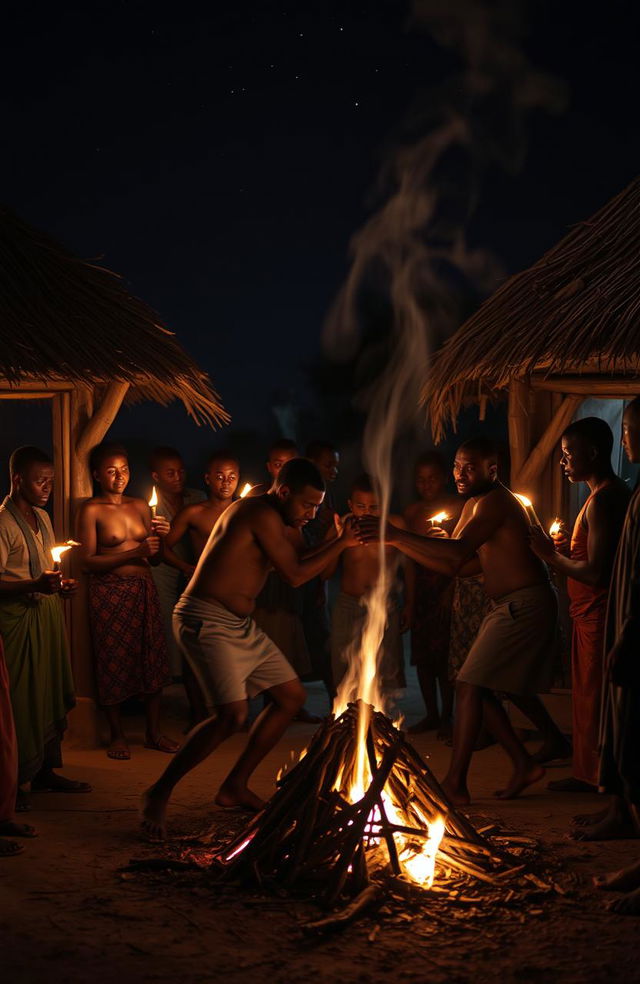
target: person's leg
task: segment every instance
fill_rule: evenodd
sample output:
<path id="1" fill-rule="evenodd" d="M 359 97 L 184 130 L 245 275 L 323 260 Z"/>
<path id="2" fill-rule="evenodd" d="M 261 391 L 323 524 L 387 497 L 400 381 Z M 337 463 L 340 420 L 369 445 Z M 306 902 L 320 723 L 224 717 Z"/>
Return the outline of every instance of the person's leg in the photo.
<path id="1" fill-rule="evenodd" d="M 182 678 L 189 706 L 189 718 L 188 731 L 203 721 L 208 717 L 205 701 L 199 684 L 188 661 L 182 656 Z"/>
<path id="2" fill-rule="evenodd" d="M 69 779 L 53 770 L 62 768 L 61 735 L 56 735 L 46 742 L 43 752 L 43 761 L 38 773 L 31 779 L 31 791 L 35 793 L 39 792 L 88 793 L 92 791 L 91 785 L 85 782 Z"/>
<path id="3" fill-rule="evenodd" d="M 245 700 L 219 706 L 217 716 L 204 721 L 189 734 L 184 744 L 170 761 L 159 779 L 142 796 L 142 824 L 147 833 L 157 837 L 165 837 L 165 818 L 168 801 L 175 786 L 183 777 L 205 759 L 227 738 L 236 731 L 240 730 L 247 716 L 249 703 Z"/>
<path id="4" fill-rule="evenodd" d="M 305 702 L 306 693 L 299 680 L 295 679 L 268 689 L 272 700 L 256 720 L 250 733 L 247 745 L 233 768 L 221 786 L 215 801 L 220 806 L 245 806 L 259 810 L 263 804 L 257 796 L 248 789 L 247 782 L 257 766 L 278 741 Z"/>
<path id="5" fill-rule="evenodd" d="M 523 744 L 516 735 L 502 704 L 492 692 L 484 690 L 484 720 L 488 729 L 505 750 L 511 759 L 514 767 L 514 772 L 506 787 L 502 790 L 496 792 L 497 798 L 506 799 L 514 798 L 527 786 L 541 779 L 545 773 L 545 769 L 531 757 Z"/>
<path id="6" fill-rule="evenodd" d="M 175 753 L 179 747 L 177 743 L 162 734 L 159 726 L 162 691 L 156 691 L 155 693 L 146 695 L 144 699 L 145 705 L 146 722 L 145 747 L 171 754 Z"/>
<path id="7" fill-rule="evenodd" d="M 442 783 L 443 788 L 455 806 L 468 805 L 471 801 L 467 785 L 467 773 L 482 721 L 483 705 L 483 688 L 459 680 L 456 685 L 456 712 L 453 733 L 453 742 L 450 763 L 446 776 Z"/>
<path id="8" fill-rule="evenodd" d="M 109 744 L 107 750 L 107 757 L 117 760 L 130 760 L 130 753 L 127 741 L 123 731 L 121 722 L 120 705 L 115 703 L 114 705 L 105 705 L 103 708 L 108 724 L 110 733 Z"/>
<path id="9" fill-rule="evenodd" d="M 447 662 L 445 661 L 440 670 L 437 677 L 440 689 L 441 707 L 441 721 L 438 733 L 438 738 L 442 740 L 447 740 L 452 734 L 453 707 L 454 699 L 454 688 L 449 677 Z"/>
<path id="10" fill-rule="evenodd" d="M 570 756 L 572 751 L 572 744 L 562 733 L 548 712 L 541 699 L 537 695 L 524 697 L 510 694 L 509 699 L 534 726 L 541 735 L 544 743 L 532 756 L 534 761 L 543 764 L 558 758 L 566 758 Z"/>

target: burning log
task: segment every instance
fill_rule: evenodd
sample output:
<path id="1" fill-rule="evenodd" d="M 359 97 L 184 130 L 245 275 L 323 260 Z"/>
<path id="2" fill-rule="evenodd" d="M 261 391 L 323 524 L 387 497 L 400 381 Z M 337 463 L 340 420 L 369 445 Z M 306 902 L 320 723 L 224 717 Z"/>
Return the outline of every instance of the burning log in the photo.
<path id="1" fill-rule="evenodd" d="M 328 906 L 361 896 L 371 883 L 370 870 L 386 872 L 430 886 L 435 868 L 440 878 L 448 868 L 458 876 L 495 884 L 520 865 L 501 848 L 483 838 L 449 800 L 426 763 L 385 715 L 357 701 L 335 720 L 332 716 L 318 729 L 301 760 L 278 780 L 278 789 L 272 798 L 236 839 L 214 858 L 220 878 L 313 893 Z M 367 715 L 364 755 L 368 766 L 366 788 L 357 788 L 358 731 L 362 714 Z"/>

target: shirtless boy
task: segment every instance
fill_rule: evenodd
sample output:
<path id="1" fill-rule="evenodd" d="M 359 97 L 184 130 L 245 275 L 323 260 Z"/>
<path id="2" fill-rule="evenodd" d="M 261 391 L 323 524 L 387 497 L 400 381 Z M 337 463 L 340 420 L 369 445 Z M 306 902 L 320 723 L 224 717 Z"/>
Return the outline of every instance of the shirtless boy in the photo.
<path id="1" fill-rule="evenodd" d="M 386 541 L 419 563 L 449 576 L 483 572 L 486 592 L 493 604 L 456 679 L 456 707 L 451 764 L 443 785 L 455 805 L 468 805 L 467 773 L 484 714 L 487 727 L 506 750 L 513 763 L 513 773 L 505 788 L 496 794 L 501 798 L 511 798 L 544 776 L 544 768 L 534 761 L 514 732 L 507 715 L 492 691 L 496 690 L 525 697 L 529 704 L 537 704 L 540 716 L 548 716 L 537 695 L 551 684 L 556 646 L 558 605 L 544 565 L 532 552 L 529 542 L 529 523 L 523 507 L 497 478 L 497 451 L 492 441 L 480 437 L 460 445 L 454 463 L 454 476 L 459 493 L 468 496 L 459 521 L 451 539 L 430 538 L 389 525 Z M 372 523 L 371 536 L 376 537 Z"/>
<path id="2" fill-rule="evenodd" d="M 376 584 L 380 573 L 379 553 L 375 546 L 363 545 L 354 548 L 343 554 L 340 565 L 341 569 L 340 590 L 333 607 L 330 638 L 333 682 L 337 690 L 348 668 L 349 650 L 358 649 L 364 626 L 366 611 L 362 601 Z M 392 601 L 389 607 L 378 672 L 380 687 L 385 694 L 405 687 L 401 633 L 409 627 L 401 624 L 397 602 Z M 363 473 L 353 484 L 348 502 L 350 514 L 357 519 L 380 515 L 378 499 L 369 476 Z M 398 564 L 398 552 L 392 548 L 387 548 L 387 561 L 391 578 Z M 325 579 L 332 577 L 341 559 L 337 558 L 322 574 Z M 392 520 L 397 526 L 404 526 L 404 521 L 395 515 Z"/>
<path id="3" fill-rule="evenodd" d="M 416 667 L 420 689 L 425 704 L 426 716 L 409 729 L 411 734 L 422 733 L 438 728 L 440 737 L 450 736 L 453 701 L 453 688 L 449 676 L 449 648 L 454 580 L 409 560 L 405 568 L 405 581 L 407 588 L 407 613 L 411 629 L 411 661 Z M 442 455 L 433 449 L 420 456 L 415 465 L 415 487 L 419 498 L 405 509 L 404 518 L 407 528 L 413 532 L 425 535 L 434 527 L 431 518 L 444 512 L 447 518 L 436 525 L 450 534 L 455 527 L 463 506 L 462 499 L 447 492 L 448 467 Z M 441 714 L 438 705 L 438 686 L 441 700 Z"/>
<path id="4" fill-rule="evenodd" d="M 107 757 L 119 760 L 130 760 L 130 753 L 120 720 L 120 705 L 131 696 L 142 696 L 145 702 L 146 718 L 145 746 L 166 753 L 174 753 L 179 745 L 159 732 L 159 719 L 162 688 L 170 678 L 168 656 L 158 595 L 148 565 L 160 559 L 160 534 L 168 531 L 169 525 L 162 516 L 152 521 L 149 505 L 143 500 L 125 495 L 130 476 L 127 451 L 119 445 L 106 443 L 93 448 L 90 460 L 92 475 L 99 487 L 99 494 L 82 504 L 78 516 L 79 549 L 84 570 L 89 573 L 89 610 L 93 641 L 98 698 L 105 711 L 111 729 Z"/>
<path id="5" fill-rule="evenodd" d="M 171 524 L 171 528 L 163 543 L 165 560 L 190 578 L 195 569 L 195 565 L 190 564 L 177 555 L 173 548 L 188 533 L 192 542 L 194 557 L 199 558 L 218 519 L 231 504 L 239 482 L 239 461 L 231 455 L 224 452 L 214 454 L 209 460 L 204 477 L 205 483 L 209 490 L 209 498 L 205 501 L 185 506 L 175 517 Z"/>
<path id="6" fill-rule="evenodd" d="M 257 597 L 273 567 L 289 583 L 298 586 L 317 574 L 346 549 L 361 542 L 353 523 L 346 523 L 340 536 L 301 560 L 286 534 L 287 527 L 301 529 L 314 517 L 324 498 L 324 483 L 315 466 L 303 459 L 293 459 L 282 468 L 271 490 L 261 497 L 240 499 L 227 509 L 216 525 L 187 588 L 175 609 L 174 624 L 176 633 L 198 679 L 211 712 L 218 712 L 193 730 L 181 750 L 156 783 L 143 795 L 143 828 L 153 836 L 164 836 L 166 808 L 172 791 L 181 778 L 212 753 L 222 741 L 242 728 L 248 713 L 248 697 L 267 690 L 272 699 L 253 725 L 246 747 L 216 795 L 216 804 L 225 807 L 240 807 L 255 811 L 262 809 L 262 802 L 246 783 L 266 754 L 273 748 L 304 702 L 305 691 L 281 652 L 250 618 Z"/>

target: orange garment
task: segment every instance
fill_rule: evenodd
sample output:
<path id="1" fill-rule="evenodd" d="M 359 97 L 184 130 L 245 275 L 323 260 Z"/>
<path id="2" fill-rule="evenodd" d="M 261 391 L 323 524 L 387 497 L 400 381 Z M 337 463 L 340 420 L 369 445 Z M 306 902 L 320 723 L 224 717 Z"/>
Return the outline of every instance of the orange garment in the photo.
<path id="1" fill-rule="evenodd" d="M 567 586 L 570 603 L 569 612 L 573 622 L 571 659 L 572 665 L 573 770 L 573 777 L 597 786 L 599 770 L 599 755 L 598 751 L 601 698 L 603 682 L 603 658 L 604 634 L 608 588 L 591 586 L 568 577 Z M 589 534 L 583 520 L 587 509 L 595 493 L 591 493 L 575 521 L 571 542 L 571 560 L 588 561 L 587 543 Z"/>
<path id="2" fill-rule="evenodd" d="M 17 788 L 18 768 L 18 757 L 17 744 L 12 711 L 8 674 L 5 662 L 1 638 L 0 640 L 0 821 L 12 820 L 14 816 Z"/>

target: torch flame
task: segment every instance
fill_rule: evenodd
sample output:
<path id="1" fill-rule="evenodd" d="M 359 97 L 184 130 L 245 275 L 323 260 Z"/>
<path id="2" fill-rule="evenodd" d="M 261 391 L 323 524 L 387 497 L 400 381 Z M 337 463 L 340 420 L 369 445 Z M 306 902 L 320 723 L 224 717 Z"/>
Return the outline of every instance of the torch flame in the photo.
<path id="1" fill-rule="evenodd" d="M 153 488 L 152 495 L 148 501 L 148 505 L 152 508 L 157 507 L 158 503 L 157 491 L 155 485 Z"/>
<path id="2" fill-rule="evenodd" d="M 63 554 L 73 547 L 80 546 L 80 542 L 70 539 L 63 544 L 52 547 L 51 553 L 54 563 L 59 563 Z"/>
<path id="3" fill-rule="evenodd" d="M 530 499 L 524 495 L 516 493 L 514 493 L 515 498 L 527 509 L 532 507 L 532 503 Z"/>
<path id="4" fill-rule="evenodd" d="M 63 545 L 57 546 L 52 547 L 51 552 L 53 559 L 54 563 L 60 563 L 61 558 L 64 553 L 71 548 L 71 544 L 67 545 Z"/>
<path id="5" fill-rule="evenodd" d="M 439 524 L 448 520 L 450 516 L 444 511 L 436 514 L 427 521 L 430 522 L 434 525 Z"/>
<path id="6" fill-rule="evenodd" d="M 551 537 L 558 535 L 561 529 L 561 521 L 557 519 L 554 520 L 549 529 L 549 533 Z"/>
<path id="7" fill-rule="evenodd" d="M 250 483 L 246 482 L 238 496 L 241 498 L 245 498 L 252 489 L 254 487 Z"/>

